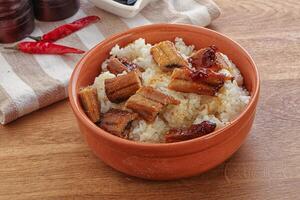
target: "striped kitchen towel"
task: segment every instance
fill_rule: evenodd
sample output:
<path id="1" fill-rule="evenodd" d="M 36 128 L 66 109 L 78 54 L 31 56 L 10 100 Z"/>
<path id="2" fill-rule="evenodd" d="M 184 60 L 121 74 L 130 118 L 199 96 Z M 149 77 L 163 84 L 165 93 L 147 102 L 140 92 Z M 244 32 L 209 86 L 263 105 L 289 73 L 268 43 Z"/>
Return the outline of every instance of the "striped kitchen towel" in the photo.
<path id="1" fill-rule="evenodd" d="M 31 55 L 15 52 L 9 52 L 1 51 L 0 56 L 0 120 L 1 124 L 6 124 L 24 115 L 63 99 L 67 98 L 67 91 L 68 81 L 75 65 L 81 56 L 77 55 L 68 55 L 64 56 L 50 55 Z M 129 19 L 120 18 L 114 15 L 97 8 L 91 3 L 86 0 L 81 0 L 81 9 L 72 17 L 63 21 L 53 22 L 36 22 L 36 27 L 32 35 L 37 36 L 41 35 L 64 23 L 71 22 L 87 15 L 97 15 L 101 17 L 101 22 L 92 25 L 58 42 L 60 44 L 71 46 L 85 50 L 91 49 L 95 45 L 112 34 L 134 27 L 147 24 L 164 22 L 165 23 L 187 23 L 201 26 L 205 26 L 209 24 L 220 15 L 220 11 L 217 5 L 211 0 L 160 0 L 150 4 L 145 8 L 136 17 Z"/>

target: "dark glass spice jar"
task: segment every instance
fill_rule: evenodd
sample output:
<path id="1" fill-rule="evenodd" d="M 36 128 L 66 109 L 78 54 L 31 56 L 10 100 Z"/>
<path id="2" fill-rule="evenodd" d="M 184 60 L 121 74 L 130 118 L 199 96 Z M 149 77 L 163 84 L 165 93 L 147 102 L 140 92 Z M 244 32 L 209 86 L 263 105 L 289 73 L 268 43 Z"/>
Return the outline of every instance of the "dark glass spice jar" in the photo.
<path id="1" fill-rule="evenodd" d="M 40 20 L 41 21 L 56 21 L 65 19 L 72 16 L 73 15 L 77 12 L 80 6 L 80 1 L 78 0 L 33 0 L 34 6 L 34 11 L 36 19 Z"/>
<path id="2" fill-rule="evenodd" d="M 34 18 L 32 0 L 0 0 L 0 43 L 10 43 L 15 42 L 22 39 L 31 34 L 34 28 Z"/>

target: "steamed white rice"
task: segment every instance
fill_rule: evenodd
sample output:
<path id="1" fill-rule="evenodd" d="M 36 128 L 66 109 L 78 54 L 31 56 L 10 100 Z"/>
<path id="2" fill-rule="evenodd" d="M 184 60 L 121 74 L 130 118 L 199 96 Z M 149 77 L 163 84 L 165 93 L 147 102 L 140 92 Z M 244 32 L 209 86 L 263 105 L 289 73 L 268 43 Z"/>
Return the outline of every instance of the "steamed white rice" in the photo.
<path id="1" fill-rule="evenodd" d="M 135 121 L 132 124 L 132 129 L 129 135 L 130 139 L 143 142 L 164 142 L 164 135 L 170 128 L 185 127 L 207 120 L 217 123 L 217 129 L 223 127 L 239 115 L 248 103 L 250 98 L 248 91 L 242 87 L 243 83 L 243 78 L 237 67 L 228 59 L 226 55 L 222 54 L 229 68 L 220 70 L 220 72 L 235 77 L 235 81 L 226 81 L 224 85 L 219 91 L 215 97 L 194 94 L 192 93 L 183 93 L 170 90 L 167 87 L 170 81 L 170 74 L 162 72 L 157 65 L 150 54 L 151 44 L 146 44 L 144 39 L 140 38 L 122 49 L 117 45 L 111 49 L 110 55 L 120 57 L 126 57 L 146 70 L 142 74 L 142 79 L 143 85 L 151 86 L 168 95 L 172 96 L 182 102 L 178 105 L 168 105 L 153 123 L 147 123 L 143 120 Z M 107 60 L 102 65 L 102 72 L 95 80 L 94 85 L 97 89 L 98 93 L 98 97 L 101 103 L 101 112 L 105 113 L 111 108 L 124 108 L 124 104 L 115 104 L 109 101 L 105 93 L 104 84 L 104 80 L 116 76 L 107 70 Z M 194 50 L 194 46 L 187 46 L 181 38 L 175 38 L 175 46 L 182 56 L 187 57 L 191 55 Z"/>

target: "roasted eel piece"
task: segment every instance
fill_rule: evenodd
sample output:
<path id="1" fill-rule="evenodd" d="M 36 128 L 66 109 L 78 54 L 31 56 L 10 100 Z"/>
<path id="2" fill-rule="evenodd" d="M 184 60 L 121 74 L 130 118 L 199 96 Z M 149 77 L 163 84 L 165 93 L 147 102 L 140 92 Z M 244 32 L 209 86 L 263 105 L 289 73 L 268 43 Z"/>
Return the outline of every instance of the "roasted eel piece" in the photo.
<path id="1" fill-rule="evenodd" d="M 97 92 L 96 88 L 92 87 L 93 86 L 90 86 L 80 89 L 79 94 L 80 99 L 85 112 L 92 122 L 96 123 L 97 122 L 100 120 L 100 104 L 98 100 Z"/>
<path id="2" fill-rule="evenodd" d="M 106 131 L 114 135 L 124 138 L 128 138 L 128 133 L 130 128 L 131 122 L 137 118 L 138 116 L 138 114 L 130 112 L 125 110 L 115 109 L 110 109 L 109 111 L 104 114 L 100 122 L 99 126 Z"/>
<path id="3" fill-rule="evenodd" d="M 143 87 L 136 93 L 152 101 L 157 102 L 163 105 L 164 106 L 170 104 L 176 105 L 180 104 L 180 101 L 177 100 L 171 96 L 166 95 L 156 90 L 153 87 L 147 86 Z"/>
<path id="4" fill-rule="evenodd" d="M 232 80 L 232 77 L 227 77 L 221 73 L 217 73 L 209 69 L 207 69 L 203 68 L 196 71 L 193 71 L 187 68 L 183 68 L 179 69 L 175 69 L 172 74 L 171 77 L 171 81 L 168 86 L 168 88 L 177 91 L 187 93 L 197 93 L 195 94 L 214 96 L 223 85 L 226 79 L 227 80 Z"/>
<path id="5" fill-rule="evenodd" d="M 202 95 L 205 95 L 214 96 L 217 91 L 218 90 L 213 87 L 211 87 L 204 83 L 197 82 L 192 80 L 190 70 L 183 68 L 185 69 L 175 69 L 172 74 L 171 79 L 171 81 L 168 86 L 169 89 L 181 92 L 188 93 L 194 93 Z"/>
<path id="6" fill-rule="evenodd" d="M 108 71 L 116 75 L 122 73 L 123 71 L 127 71 L 127 69 L 125 65 L 117 58 L 115 57 L 113 57 L 109 59 L 107 66 Z"/>
<path id="7" fill-rule="evenodd" d="M 116 75 L 122 73 L 124 71 L 130 72 L 131 71 L 138 70 L 142 72 L 144 71 L 143 68 L 142 68 L 136 64 L 130 61 L 126 58 L 123 58 L 111 57 L 108 62 L 107 68 L 109 72 L 110 72 Z"/>
<path id="8" fill-rule="evenodd" d="M 169 41 L 164 41 L 157 44 L 151 48 L 151 53 L 154 59 L 159 66 L 163 71 L 169 71 L 173 70 L 174 67 L 179 67 L 188 66 L 188 64 L 186 60 L 178 53 L 173 43 Z"/>
<path id="9" fill-rule="evenodd" d="M 214 46 L 209 46 L 211 47 L 203 48 L 201 49 L 192 54 L 190 58 L 187 60 L 193 65 L 191 66 L 197 70 L 203 68 L 208 68 L 214 71 L 218 71 L 222 68 L 221 66 L 217 64 L 217 48 Z"/>
<path id="10" fill-rule="evenodd" d="M 169 104 L 177 105 L 181 102 L 172 97 L 164 94 L 158 91 L 151 87 L 147 86 L 148 87 L 142 87 L 142 88 L 138 90 L 136 94 L 130 97 L 126 103 L 126 107 L 132 110 L 140 115 L 140 117 L 149 122 L 153 122 L 158 114 L 163 108 Z"/>
<path id="11" fill-rule="evenodd" d="M 139 114 L 140 117 L 149 122 L 153 122 L 158 114 L 163 108 L 163 105 L 157 102 L 153 101 L 150 100 L 138 94 L 134 94 L 136 95 L 131 96 L 126 103 L 126 107 L 130 109 Z"/>
<path id="12" fill-rule="evenodd" d="M 225 69 L 232 73 L 233 75 L 234 73 L 234 79 L 238 85 L 239 86 L 243 86 L 244 82 L 243 81 L 243 76 L 239 73 L 235 73 L 233 67 L 232 69 L 230 61 L 226 61 L 224 57 L 220 52 L 217 52 L 216 55 L 216 63 L 219 67 L 220 68 Z"/>
<path id="13" fill-rule="evenodd" d="M 175 128 L 171 129 L 166 133 L 165 138 L 166 143 L 178 142 L 188 140 L 195 138 L 200 137 L 204 135 L 208 134 L 214 131 L 216 127 L 216 124 L 209 121 L 203 121 L 202 123 L 198 124 L 191 125 L 190 127 L 186 128 Z"/>
<path id="14" fill-rule="evenodd" d="M 222 87 L 225 81 L 228 80 L 233 80 L 233 77 L 229 76 L 226 76 L 223 74 L 215 72 L 212 70 L 208 68 L 202 68 L 194 71 L 190 71 L 190 76 L 194 82 L 202 82 L 207 84 L 211 86 L 220 87 Z"/>
<path id="15" fill-rule="evenodd" d="M 219 65 L 219 68 L 229 69 L 230 68 L 227 63 L 224 59 L 220 52 L 217 52 L 216 55 L 216 63 L 218 67 Z"/>
<path id="16" fill-rule="evenodd" d="M 119 103 L 127 99 L 135 93 L 141 86 L 141 81 L 138 75 L 135 71 L 132 71 L 127 74 L 119 76 L 114 78 L 108 79 L 105 80 L 105 91 L 107 96 L 110 101 L 115 103 Z"/>

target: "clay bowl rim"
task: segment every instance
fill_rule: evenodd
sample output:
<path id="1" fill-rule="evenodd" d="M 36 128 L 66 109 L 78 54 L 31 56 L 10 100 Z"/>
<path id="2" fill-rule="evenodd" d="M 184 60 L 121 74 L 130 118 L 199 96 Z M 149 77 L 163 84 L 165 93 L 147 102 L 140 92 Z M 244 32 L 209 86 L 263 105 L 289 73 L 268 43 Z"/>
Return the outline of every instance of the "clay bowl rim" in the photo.
<path id="1" fill-rule="evenodd" d="M 75 115 L 76 115 L 78 120 L 79 120 L 87 126 L 90 131 L 97 134 L 101 137 L 117 145 L 127 146 L 127 147 L 145 150 L 151 150 L 155 149 L 166 150 L 170 148 L 184 148 L 208 139 L 212 139 L 214 137 L 223 133 L 238 123 L 250 110 L 253 106 L 256 107 L 255 103 L 258 98 L 259 94 L 260 86 L 260 80 L 258 71 L 257 67 L 252 58 L 246 50 L 240 45 L 225 35 L 217 32 L 213 30 L 193 25 L 181 24 L 169 24 L 161 23 L 159 24 L 154 24 L 141 26 L 134 28 L 132 28 L 124 32 L 118 33 L 111 36 L 102 41 L 86 53 L 77 64 L 73 71 L 72 75 L 70 79 L 68 90 L 70 103 Z M 89 58 L 90 54 L 104 44 L 108 43 L 118 38 L 123 36 L 132 34 L 136 32 L 147 30 L 160 29 L 158 28 L 163 28 L 164 30 L 168 28 L 178 28 L 183 30 L 181 31 L 186 31 L 186 29 L 200 30 L 208 35 L 215 35 L 231 42 L 238 47 L 241 51 L 247 58 L 253 68 L 255 73 L 255 77 L 253 77 L 255 83 L 252 89 L 250 101 L 246 107 L 240 115 L 229 124 L 224 127 L 217 130 L 209 134 L 196 138 L 189 140 L 179 142 L 169 143 L 146 143 L 129 140 L 118 137 L 111 134 L 102 129 L 92 122 L 85 114 L 81 106 L 77 96 L 78 95 L 76 90 L 77 82 L 78 78 L 82 71 L 85 61 Z"/>

